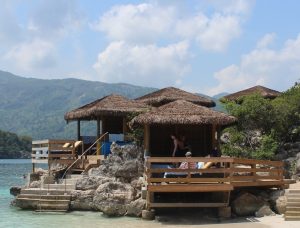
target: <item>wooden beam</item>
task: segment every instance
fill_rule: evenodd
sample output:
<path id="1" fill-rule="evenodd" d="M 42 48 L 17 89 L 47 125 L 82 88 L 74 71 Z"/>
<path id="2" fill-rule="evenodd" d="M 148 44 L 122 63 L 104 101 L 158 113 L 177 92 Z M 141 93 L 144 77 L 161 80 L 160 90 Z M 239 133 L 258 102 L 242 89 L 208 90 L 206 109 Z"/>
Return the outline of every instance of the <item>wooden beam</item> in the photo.
<path id="1" fill-rule="evenodd" d="M 233 186 L 229 184 L 194 184 L 190 185 L 182 184 L 176 184 L 172 185 L 168 184 L 170 185 L 149 185 L 147 186 L 147 190 L 150 192 L 216 192 L 229 191 L 233 190 Z"/>
<path id="2" fill-rule="evenodd" d="M 212 124 L 211 131 L 211 143 L 212 147 L 211 150 L 213 150 L 216 146 L 216 125 L 214 124 Z"/>
<path id="3" fill-rule="evenodd" d="M 100 137 L 101 132 L 100 131 L 100 119 L 101 118 L 97 117 L 97 139 L 101 138 Z M 101 142 L 99 141 L 97 144 L 96 149 L 97 147 L 97 155 L 100 155 Z"/>
<path id="4" fill-rule="evenodd" d="M 125 133 L 126 134 L 128 130 L 126 117 L 127 116 L 123 117 L 123 133 L 125 137 Z"/>
<path id="5" fill-rule="evenodd" d="M 195 208 L 195 207 L 199 208 L 203 207 L 207 208 L 220 207 L 226 207 L 227 205 L 227 203 L 150 203 L 150 207 L 153 208 Z"/>
<path id="6" fill-rule="evenodd" d="M 80 127 L 81 129 L 80 124 L 80 120 L 77 120 L 77 140 L 80 140 L 81 136 Z"/>
<path id="7" fill-rule="evenodd" d="M 145 149 L 144 153 L 147 155 L 149 155 L 150 151 L 150 127 L 149 125 L 145 125 L 144 128 L 144 151 Z"/>

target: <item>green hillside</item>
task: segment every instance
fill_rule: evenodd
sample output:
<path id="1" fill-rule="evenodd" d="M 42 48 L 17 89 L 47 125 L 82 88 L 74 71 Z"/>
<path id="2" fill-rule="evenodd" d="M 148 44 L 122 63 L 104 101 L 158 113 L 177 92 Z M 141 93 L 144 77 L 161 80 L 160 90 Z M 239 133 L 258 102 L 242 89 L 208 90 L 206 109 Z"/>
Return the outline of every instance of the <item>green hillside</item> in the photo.
<path id="1" fill-rule="evenodd" d="M 99 82 L 95 82 L 76 79 L 66 79 L 46 80 L 20 77 L 7 72 L 0 71 L 0 91 L 1 95 L 0 104 L 0 129 L 5 131 L 14 132 L 20 135 L 30 135 L 33 139 L 52 138 L 74 138 L 76 133 L 76 128 L 75 123 L 66 124 L 63 117 L 65 112 L 104 96 L 113 93 L 117 93 L 130 98 L 134 98 L 153 91 L 156 89 L 123 84 L 111 84 Z M 91 127 L 87 124 L 82 124 L 86 130 L 86 134 L 92 134 Z"/>
<path id="2" fill-rule="evenodd" d="M 30 137 L 22 136 L 21 137 L 16 135 L 16 134 L 8 132 L 5 132 L 0 130 L 0 159 L 13 158 L 30 158 L 31 148 L 31 139 Z"/>

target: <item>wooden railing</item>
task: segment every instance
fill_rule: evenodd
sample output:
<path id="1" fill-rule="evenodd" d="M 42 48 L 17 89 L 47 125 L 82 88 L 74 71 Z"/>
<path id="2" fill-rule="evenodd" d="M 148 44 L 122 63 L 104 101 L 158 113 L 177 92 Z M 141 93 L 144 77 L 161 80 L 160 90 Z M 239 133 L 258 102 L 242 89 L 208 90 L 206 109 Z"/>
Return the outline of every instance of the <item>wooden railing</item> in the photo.
<path id="1" fill-rule="evenodd" d="M 196 157 L 189 158 L 151 157 L 145 158 L 145 170 L 147 182 L 147 194 L 146 205 L 148 209 L 162 207 L 224 207 L 228 206 L 230 197 L 230 192 L 236 188 L 241 187 L 254 187 L 258 186 L 271 187 L 276 187 L 280 188 L 284 186 L 283 173 L 283 162 L 279 161 L 268 161 L 245 159 L 222 157 L 218 158 Z M 206 194 L 217 194 L 222 195 L 221 199 L 212 200 L 198 199 L 193 202 L 164 202 L 155 200 L 154 193 L 177 193 L 181 194 L 187 192 L 202 192 Z M 173 168 L 182 162 L 195 163 L 203 162 L 205 164 L 211 164 L 211 166 L 205 169 L 201 168 L 193 168 L 189 165 L 187 169 Z"/>
<path id="2" fill-rule="evenodd" d="M 75 155 L 76 155 L 75 150 L 75 140 L 37 140 L 32 142 L 32 152 L 31 156 L 32 158 L 32 163 L 48 163 L 50 159 L 51 160 L 60 159 L 74 159 Z M 65 146 L 63 145 L 68 145 L 69 146 Z"/>
<path id="3" fill-rule="evenodd" d="M 209 184 L 217 184 L 221 186 L 225 189 L 236 187 L 255 186 L 281 186 L 284 184 L 283 179 L 283 162 L 279 161 L 270 161 L 246 159 L 221 157 L 219 158 L 207 158 L 199 157 L 187 158 L 153 157 L 146 158 L 146 172 L 148 187 L 150 190 L 159 192 L 178 191 L 181 189 L 187 189 L 184 191 L 192 191 L 195 187 L 195 191 L 200 189 L 198 185 L 206 186 L 208 188 L 200 188 L 204 191 L 218 191 L 223 188 L 209 187 Z M 211 167 L 206 169 L 190 169 L 169 168 L 174 165 L 182 162 L 204 162 L 204 164 L 208 162 L 214 163 Z M 170 167 L 160 167 L 160 164 L 169 164 Z M 173 188 L 176 184 L 180 184 L 181 188 Z M 190 187 L 183 187 L 183 184 L 188 184 Z"/>

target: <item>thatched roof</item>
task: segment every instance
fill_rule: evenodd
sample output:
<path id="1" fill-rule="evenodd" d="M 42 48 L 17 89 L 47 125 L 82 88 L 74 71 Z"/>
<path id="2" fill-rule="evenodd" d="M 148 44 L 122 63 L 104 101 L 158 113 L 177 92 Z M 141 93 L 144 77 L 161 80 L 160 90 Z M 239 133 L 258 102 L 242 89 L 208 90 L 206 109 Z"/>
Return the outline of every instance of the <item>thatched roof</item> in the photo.
<path id="1" fill-rule="evenodd" d="M 208 107 L 213 107 L 215 106 L 215 102 L 213 100 L 191 93 L 185 91 L 177 88 L 172 87 L 169 87 L 162 89 L 148 94 L 143 96 L 136 99 L 138 101 L 143 102 L 149 105 L 157 107 L 165 104 L 171 102 L 181 99 L 184 100 L 200 105 L 202 105 Z"/>
<path id="2" fill-rule="evenodd" d="M 281 93 L 275 90 L 270 89 L 262 86 L 256 86 L 228 95 L 223 97 L 222 99 L 233 101 L 237 101 L 243 97 L 244 96 L 250 95 L 256 93 L 260 94 L 262 97 L 266 98 L 273 99 L 280 95 Z"/>
<path id="3" fill-rule="evenodd" d="M 234 123 L 237 119 L 234 117 L 221 112 L 215 111 L 209 108 L 197 105 L 187 101 L 183 100 L 179 100 L 166 104 L 157 108 L 153 107 L 151 111 L 141 114 L 136 117 L 131 121 L 131 125 L 140 124 L 177 124 L 196 125 L 211 124 L 224 125 L 228 125 Z"/>
<path id="4" fill-rule="evenodd" d="M 112 94 L 113 95 L 106 96 L 100 99 L 94 101 L 88 104 L 78 108 L 66 113 L 64 117 L 66 121 L 77 120 L 84 120 L 82 119 L 89 120 L 96 119 L 101 116 L 124 116 L 131 113 L 140 112 L 146 111 L 148 108 L 145 104 L 126 98 L 120 95 Z"/>

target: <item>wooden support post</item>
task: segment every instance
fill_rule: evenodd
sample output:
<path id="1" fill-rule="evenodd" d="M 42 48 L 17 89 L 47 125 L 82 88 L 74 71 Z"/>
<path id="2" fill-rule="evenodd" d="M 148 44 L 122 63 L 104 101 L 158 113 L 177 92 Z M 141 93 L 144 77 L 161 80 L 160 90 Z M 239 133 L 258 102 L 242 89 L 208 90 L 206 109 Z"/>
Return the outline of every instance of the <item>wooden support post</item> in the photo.
<path id="1" fill-rule="evenodd" d="M 145 155 L 149 155 L 150 151 L 150 127 L 148 124 L 144 126 L 144 151 Z"/>
<path id="2" fill-rule="evenodd" d="M 213 150 L 216 146 L 216 140 L 217 142 L 216 137 L 216 125 L 214 124 L 212 124 L 211 131 L 211 144 L 212 146 L 211 150 Z"/>
<path id="3" fill-rule="evenodd" d="M 77 120 L 77 140 L 80 140 L 81 136 L 80 127 L 80 120 Z"/>
<path id="4" fill-rule="evenodd" d="M 217 144 L 216 142 L 217 149 L 219 154 L 217 155 L 221 156 L 222 155 L 220 146 L 221 142 L 220 144 L 221 140 L 221 126 L 217 125 L 216 129 L 217 131 Z"/>
<path id="5" fill-rule="evenodd" d="M 101 138 L 100 137 L 100 119 L 101 118 L 97 117 L 97 139 Z M 100 155 L 101 142 L 98 141 L 96 148 L 97 152 L 97 155 Z"/>
<path id="6" fill-rule="evenodd" d="M 126 117 L 123 117 L 123 131 L 124 137 L 127 132 L 127 124 Z"/>
<path id="7" fill-rule="evenodd" d="M 36 172 L 35 171 L 35 163 L 32 163 L 32 173 Z"/>

